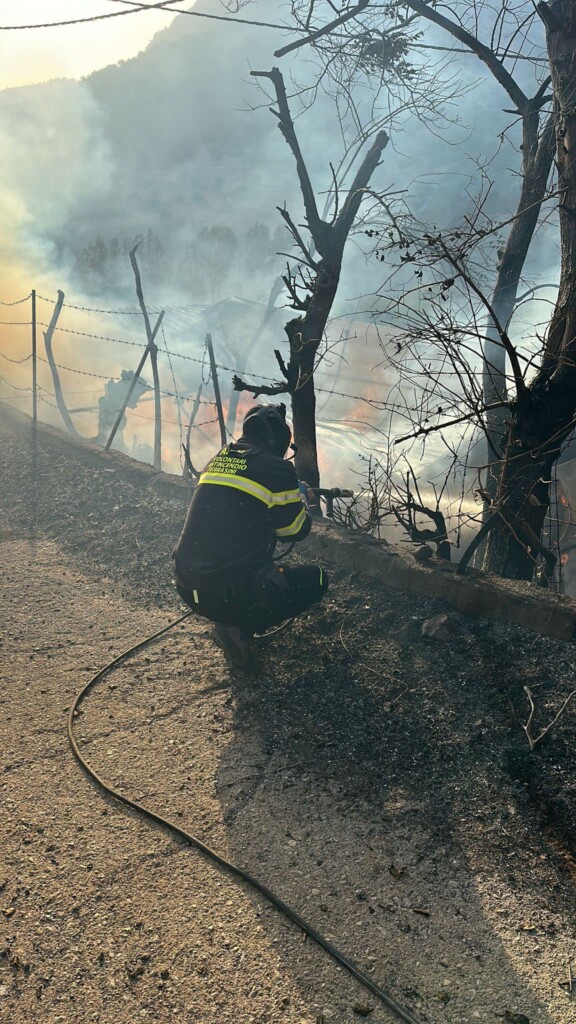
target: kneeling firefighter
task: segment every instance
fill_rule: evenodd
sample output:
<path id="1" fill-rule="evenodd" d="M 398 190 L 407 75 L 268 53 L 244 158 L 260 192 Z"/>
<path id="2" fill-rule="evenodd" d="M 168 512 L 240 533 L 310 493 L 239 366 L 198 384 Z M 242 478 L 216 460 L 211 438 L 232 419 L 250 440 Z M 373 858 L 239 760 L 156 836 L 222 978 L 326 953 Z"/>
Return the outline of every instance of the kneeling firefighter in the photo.
<path id="1" fill-rule="evenodd" d="M 216 623 L 215 640 L 237 665 L 246 665 L 250 659 L 250 637 L 301 613 L 322 599 L 328 585 L 325 573 L 318 566 L 280 567 L 272 560 L 276 542 L 303 541 L 311 530 L 311 517 L 305 498 L 306 485 L 300 485 L 293 465 L 284 458 L 291 441 L 291 430 L 287 423 L 285 406 L 254 406 L 244 418 L 242 435 L 238 442 L 227 445 L 210 461 L 201 474 L 190 505 L 182 533 L 173 553 L 175 575 L 180 596 L 198 614 Z"/>

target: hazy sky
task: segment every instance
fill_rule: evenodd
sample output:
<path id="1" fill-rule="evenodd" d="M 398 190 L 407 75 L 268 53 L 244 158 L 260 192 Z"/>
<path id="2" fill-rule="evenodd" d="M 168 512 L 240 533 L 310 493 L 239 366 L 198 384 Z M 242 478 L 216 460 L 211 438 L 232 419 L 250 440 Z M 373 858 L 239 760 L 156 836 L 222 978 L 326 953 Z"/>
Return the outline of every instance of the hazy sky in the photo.
<path id="1" fill-rule="evenodd" d="M 175 15 L 152 10 L 83 25 L 19 31 L 0 31 L 0 88 L 36 83 L 59 77 L 81 77 L 96 69 L 134 56 L 146 46 L 154 34 L 171 23 Z M 107 0 L 0 0 L 0 26 L 43 23 L 110 13 L 122 10 L 124 5 Z M 191 7 L 191 2 L 187 0 L 184 6 Z"/>

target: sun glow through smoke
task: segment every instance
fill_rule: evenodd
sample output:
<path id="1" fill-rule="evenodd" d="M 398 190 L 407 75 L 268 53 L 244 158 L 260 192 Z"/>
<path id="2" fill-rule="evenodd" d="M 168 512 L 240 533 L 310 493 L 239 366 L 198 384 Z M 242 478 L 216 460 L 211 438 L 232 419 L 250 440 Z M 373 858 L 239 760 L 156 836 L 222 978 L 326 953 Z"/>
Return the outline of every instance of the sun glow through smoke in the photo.
<path id="1" fill-rule="evenodd" d="M 130 16 L 114 18 L 105 21 L 47 29 L 0 32 L 0 89 L 33 84 L 60 77 L 80 78 L 99 68 L 134 56 L 146 46 L 154 34 L 171 23 L 176 15 L 154 10 Z M 77 0 L 52 0 L 49 4 L 44 0 L 0 0 L 0 25 L 33 24 L 87 17 L 112 13 L 114 6 L 107 0 L 90 0 L 79 5 Z"/>

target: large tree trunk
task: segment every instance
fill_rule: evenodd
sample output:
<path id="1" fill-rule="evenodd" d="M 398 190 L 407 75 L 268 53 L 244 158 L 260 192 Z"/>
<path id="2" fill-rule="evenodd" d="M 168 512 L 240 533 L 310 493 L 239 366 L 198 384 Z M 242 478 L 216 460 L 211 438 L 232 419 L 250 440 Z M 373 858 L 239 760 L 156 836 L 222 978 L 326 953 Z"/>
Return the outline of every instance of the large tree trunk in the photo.
<path id="1" fill-rule="evenodd" d="M 516 407 L 513 425 L 509 433 L 508 446 L 493 508 L 492 528 L 488 536 L 484 565 L 486 570 L 508 578 L 531 580 L 543 552 L 540 546 L 542 530 L 549 506 L 551 470 L 561 451 L 561 445 L 566 436 L 566 423 L 571 420 L 575 402 L 567 395 L 568 402 L 560 403 L 558 391 L 540 394 L 528 393 L 526 403 L 522 402 Z"/>
<path id="2" fill-rule="evenodd" d="M 491 303 L 497 323 L 491 320 L 487 323 L 483 371 L 483 399 L 486 406 L 507 399 L 506 353 L 501 341 L 499 329 L 507 330 L 515 308 L 520 280 L 544 199 L 554 151 L 554 117 L 549 117 L 539 142 L 537 136 L 537 119 L 534 125 L 532 114 L 527 114 L 525 120 L 530 118 L 531 124 L 525 124 L 523 154 L 523 177 L 521 191 L 515 217 L 500 262 Z M 486 488 L 491 497 L 495 497 L 498 486 L 499 467 L 506 433 L 507 410 L 495 407 L 486 413 L 485 426 L 487 441 L 487 471 Z"/>
<path id="3" fill-rule="evenodd" d="M 293 379 L 297 381 L 296 386 L 292 393 L 292 404 L 294 439 L 297 450 L 295 463 L 299 477 L 313 487 L 318 487 L 320 482 L 318 462 L 315 412 L 316 404 L 314 384 L 314 371 L 318 352 L 337 292 L 346 237 L 335 234 L 331 244 L 326 248 L 324 257 L 319 263 L 313 290 L 304 316 L 292 320 L 285 326 L 290 344 L 290 356 L 289 371 Z"/>
<path id="4" fill-rule="evenodd" d="M 493 526 L 487 538 L 485 569 L 511 578 L 532 579 L 543 523 L 549 506 L 551 470 L 566 439 L 573 432 L 576 407 L 576 45 L 576 3 L 572 0 L 555 0 L 551 4 L 541 3 L 538 8 L 547 28 L 547 41 L 555 105 L 561 246 L 561 273 L 559 293 L 550 325 L 541 367 L 534 381 L 514 406 L 506 442 L 506 453 L 493 510 Z"/>
<path id="5" fill-rule="evenodd" d="M 313 379 L 309 378 L 308 382 L 292 396 L 292 405 L 294 436 L 294 443 L 297 449 L 295 464 L 299 479 L 306 481 L 310 487 L 319 487 L 320 483 L 317 449 L 315 413 L 316 402 Z"/>

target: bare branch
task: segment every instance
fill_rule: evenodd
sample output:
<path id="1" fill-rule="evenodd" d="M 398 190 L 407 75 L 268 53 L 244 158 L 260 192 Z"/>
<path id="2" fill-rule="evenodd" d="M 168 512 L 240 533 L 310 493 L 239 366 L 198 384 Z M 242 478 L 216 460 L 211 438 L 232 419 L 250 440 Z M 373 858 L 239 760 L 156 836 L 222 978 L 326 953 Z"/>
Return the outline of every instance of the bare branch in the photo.
<path id="1" fill-rule="evenodd" d="M 424 436 L 450 426 L 469 421 L 480 416 L 487 411 L 493 409 L 498 408 L 507 407 L 508 403 L 500 401 L 493 403 L 472 411 L 461 416 L 444 422 L 435 426 L 418 428 L 415 432 L 403 436 L 394 440 L 395 445 L 408 440 L 414 439 L 420 436 Z"/>
<path id="2" fill-rule="evenodd" d="M 536 710 L 531 690 L 528 686 L 524 686 L 523 689 L 527 696 L 530 704 L 530 712 L 527 723 L 523 725 L 523 729 L 527 736 L 530 750 L 533 751 L 536 745 L 542 741 L 555 725 L 558 721 L 573 697 L 576 696 L 576 690 L 573 690 L 564 701 L 560 709 L 548 726 L 543 729 L 537 737 L 534 737 L 532 733 L 532 726 Z"/>
<path id="3" fill-rule="evenodd" d="M 304 262 L 314 271 L 317 267 L 309 248 L 301 237 L 301 235 L 293 221 L 285 206 L 283 207 L 277 207 L 277 209 L 287 225 L 290 232 L 304 256 Z"/>
<path id="4" fill-rule="evenodd" d="M 375 169 L 378 165 L 382 153 L 389 141 L 389 135 L 384 131 L 380 131 L 376 136 L 372 145 L 366 154 L 356 174 L 342 208 L 334 222 L 334 228 L 336 232 L 341 233 L 346 237 L 351 229 L 358 212 L 361 202 L 366 193 L 368 184 Z"/>
<path id="5" fill-rule="evenodd" d="M 314 192 L 306 165 L 300 147 L 291 115 L 282 74 L 278 68 L 273 68 L 268 72 L 260 72 L 252 71 L 251 76 L 259 78 L 268 78 L 273 84 L 277 100 L 279 127 L 295 158 L 300 186 L 304 202 L 304 206 L 308 225 L 318 251 L 322 253 L 322 249 L 318 244 L 322 226 L 322 222 L 318 212 Z"/>
<path id="6" fill-rule="evenodd" d="M 518 394 L 520 396 L 526 393 L 526 388 L 517 352 L 506 331 L 500 323 L 491 303 L 469 275 L 445 248 L 444 255 L 447 260 L 459 274 L 469 287 L 483 303 L 496 329 L 509 358 Z"/>
<path id="7" fill-rule="evenodd" d="M 310 300 L 309 296 L 302 300 L 298 294 L 296 280 L 288 265 L 286 274 L 282 275 L 282 279 L 290 295 L 292 307 L 304 312 L 308 309 Z"/>
<path id="8" fill-rule="evenodd" d="M 236 374 L 232 379 L 234 390 L 239 391 L 249 391 L 255 398 L 263 394 L 272 396 L 282 394 L 289 393 L 289 389 L 288 382 L 275 384 L 270 386 L 265 385 L 257 386 L 250 385 L 243 381 Z"/>
<path id="9" fill-rule="evenodd" d="M 369 6 L 370 0 L 359 0 L 357 6 L 316 31 L 311 33 L 306 37 L 295 41 L 275 51 L 274 56 L 279 58 L 296 49 L 314 42 L 317 39 L 331 32 L 336 28 L 360 14 L 364 10 Z"/>
<path id="10" fill-rule="evenodd" d="M 462 26 L 441 14 L 436 7 L 422 0 L 406 0 L 406 5 L 424 18 L 436 24 L 462 43 L 480 59 L 489 69 L 498 82 L 503 86 L 520 113 L 524 113 L 529 103 L 528 98 L 493 51 Z"/>

